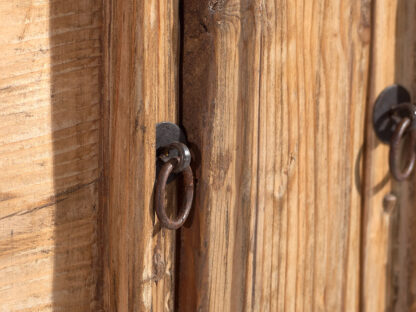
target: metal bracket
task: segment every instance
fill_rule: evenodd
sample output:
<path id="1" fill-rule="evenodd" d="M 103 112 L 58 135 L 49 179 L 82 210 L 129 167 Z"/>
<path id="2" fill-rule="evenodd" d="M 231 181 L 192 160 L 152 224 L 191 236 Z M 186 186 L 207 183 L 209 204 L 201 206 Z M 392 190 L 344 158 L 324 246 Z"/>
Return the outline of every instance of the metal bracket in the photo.
<path id="1" fill-rule="evenodd" d="M 155 211 L 162 226 L 167 229 L 174 230 L 178 229 L 183 226 L 188 217 L 192 207 L 194 192 L 194 181 L 192 168 L 190 167 L 191 157 L 190 151 L 186 145 L 186 137 L 184 132 L 178 125 L 167 122 L 157 124 L 156 129 L 156 179 L 154 193 L 154 203 Z M 183 175 L 183 182 L 180 186 L 183 200 L 181 202 L 180 208 L 176 217 L 172 218 L 167 214 L 165 202 L 166 188 L 167 183 L 172 182 L 179 174 Z"/>
<path id="2" fill-rule="evenodd" d="M 383 90 L 376 100 L 373 109 L 373 128 L 378 138 L 385 144 L 390 144 L 392 138 L 401 118 L 407 117 L 412 106 L 410 93 L 401 85 L 392 85 Z M 399 118 L 395 118 L 394 114 L 398 114 Z M 402 105 L 404 109 L 400 109 Z"/>
<path id="3" fill-rule="evenodd" d="M 165 154 L 166 159 L 174 157 L 179 156 L 178 150 L 174 149 L 166 150 L 166 147 L 171 145 L 176 142 L 179 142 L 187 145 L 187 142 L 185 132 L 177 125 L 173 123 L 167 122 L 161 122 L 156 125 L 156 177 L 158 176 L 160 171 L 162 167 L 165 163 L 162 159 Z M 179 173 L 173 173 L 168 177 L 167 183 L 174 181 L 177 177 Z"/>
<path id="4" fill-rule="evenodd" d="M 409 93 L 403 86 L 397 85 L 393 85 L 383 90 L 378 97 L 374 105 L 373 116 L 373 128 L 378 138 L 384 143 L 390 145 L 389 158 L 389 165 L 392 176 L 398 181 L 402 181 L 410 177 L 414 169 L 416 162 L 416 104 L 411 102 L 411 97 Z M 401 163 L 403 159 L 402 150 L 406 150 L 410 155 L 404 167 Z M 405 136 L 408 140 L 405 142 Z"/>

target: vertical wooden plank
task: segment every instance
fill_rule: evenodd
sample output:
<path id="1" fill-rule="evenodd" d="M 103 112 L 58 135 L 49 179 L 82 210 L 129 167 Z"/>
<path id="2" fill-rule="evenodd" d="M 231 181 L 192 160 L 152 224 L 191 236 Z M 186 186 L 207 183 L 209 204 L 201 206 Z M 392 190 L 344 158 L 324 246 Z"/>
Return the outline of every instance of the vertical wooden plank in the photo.
<path id="1" fill-rule="evenodd" d="M 389 147 L 379 142 L 374 133 L 372 123 L 372 115 L 373 105 L 377 97 L 383 89 L 394 83 L 401 83 L 404 79 L 397 79 L 396 72 L 397 68 L 398 36 L 398 0 L 390 0 L 388 1 L 374 1 L 373 5 L 372 28 L 371 70 L 368 103 L 365 155 L 364 188 L 363 229 L 362 254 L 362 278 L 361 307 L 363 311 L 381 311 L 392 310 L 397 293 L 396 277 L 392 263 L 397 235 L 395 228 L 398 217 L 396 210 L 398 191 L 392 191 L 391 177 L 389 172 L 388 157 Z"/>
<path id="2" fill-rule="evenodd" d="M 193 165 L 196 172 L 197 188 L 193 219 L 181 233 L 181 243 L 178 310 L 186 311 L 357 311 L 359 307 L 359 292 L 361 189 L 357 179 L 360 175 L 359 158 L 362 152 L 369 61 L 370 15 L 369 1 L 314 1 L 184 0 L 183 121 L 195 153 L 201 155 Z"/>
<path id="3" fill-rule="evenodd" d="M 106 108 L 105 117 L 108 125 L 104 140 L 107 147 L 104 151 L 106 184 L 102 192 L 108 196 L 103 199 L 106 210 L 103 227 L 107 230 L 107 246 L 104 267 L 104 306 L 107 311 L 173 311 L 174 300 L 174 233 L 160 228 L 154 215 L 152 195 L 155 178 L 155 124 L 160 121 L 176 121 L 177 116 L 178 16 L 178 0 L 161 1 L 155 0 L 147 1 L 127 0 L 125 1 L 108 1 L 106 5 L 105 88 Z M 173 206 L 173 198 L 168 200 Z"/>
<path id="4" fill-rule="evenodd" d="M 392 238 L 392 248 L 393 254 L 390 286 L 392 294 L 389 299 L 389 307 L 393 311 L 416 311 L 416 209 L 415 174 L 413 177 L 404 183 L 395 183 L 394 190 L 398 197 L 398 204 L 396 212 L 395 234 Z M 411 94 L 413 102 L 416 98 L 416 38 L 415 34 L 416 30 L 416 3 L 412 1 L 399 0 L 397 5 L 396 24 L 395 61 L 395 82 L 401 84 L 407 88 Z"/>
<path id="5" fill-rule="evenodd" d="M 0 311 L 98 311 L 102 308 L 100 290 L 100 263 L 98 229 L 98 188 L 100 172 L 99 150 L 101 94 L 100 78 L 101 68 L 102 0 L 51 1 L 43 0 L 21 0 L 17 1 L 0 1 L 0 122 Z"/>

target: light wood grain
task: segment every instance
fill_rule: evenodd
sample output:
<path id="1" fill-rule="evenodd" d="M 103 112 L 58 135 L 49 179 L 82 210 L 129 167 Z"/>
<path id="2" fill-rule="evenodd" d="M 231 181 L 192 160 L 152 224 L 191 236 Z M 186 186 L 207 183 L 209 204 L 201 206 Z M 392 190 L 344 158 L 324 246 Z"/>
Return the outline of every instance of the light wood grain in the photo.
<path id="1" fill-rule="evenodd" d="M 99 311 L 101 298 L 99 278 L 101 265 L 99 255 L 98 216 L 99 145 L 101 90 L 100 86 L 102 7 L 102 2 L 97 0 L 51 1 L 40 0 L 32 1 L 0 1 L 0 4 L 0 147 L 0 311 Z"/>
<path id="2" fill-rule="evenodd" d="M 396 203 L 392 202 L 383 204 L 384 199 L 392 190 L 388 161 L 388 146 L 381 144 L 376 137 L 372 127 L 372 111 L 374 102 L 382 90 L 395 82 L 395 56 L 397 0 L 374 2 L 373 9 L 372 25 L 371 74 L 368 99 L 367 121 L 364 172 L 364 196 L 363 219 L 362 262 L 362 285 L 361 310 L 366 311 L 385 311 L 389 304 L 391 268 L 389 264 L 391 255 L 392 225 Z"/>
<path id="3" fill-rule="evenodd" d="M 103 200 L 104 214 L 104 226 L 107 244 L 105 252 L 104 277 L 104 306 L 106 311 L 174 311 L 174 287 L 175 233 L 161 228 L 154 214 L 152 194 L 155 177 L 155 131 L 157 121 L 177 121 L 177 105 L 178 89 L 177 80 L 178 58 L 178 0 L 163 1 L 153 0 L 147 1 L 127 0 L 106 2 L 105 77 L 105 94 L 106 102 L 104 119 L 107 126 L 104 133 L 104 169 L 105 183 L 102 194 L 107 197 Z M 175 208 L 175 198 L 172 194 L 168 201 L 169 207 Z"/>
<path id="4" fill-rule="evenodd" d="M 72 1 L 21 0 L 0 2 L 0 242 L 0 311 L 174 311 L 270 311 L 416 311 L 414 181 L 391 185 L 388 172 L 387 147 L 378 144 L 370 126 L 372 103 L 383 88 L 396 81 L 407 86 L 415 98 L 415 3 L 403 0 L 373 1 L 183 0 L 181 16 L 178 0 Z M 153 210 L 155 123 L 162 121 L 177 122 L 182 119 L 192 147 L 197 192 L 193 211 L 177 242 L 175 232 L 161 229 Z M 398 206 L 382 204 L 392 189 L 398 198 Z M 167 199 L 171 210 L 177 208 L 174 184 Z M 179 22 L 183 22 L 183 49 L 180 63 Z M 174 249 L 180 248 L 179 264 Z"/>
<path id="5" fill-rule="evenodd" d="M 179 311 L 359 311 L 361 186 L 356 180 L 361 176 L 359 162 L 363 146 L 369 59 L 370 25 L 370 3 L 366 1 L 245 1 L 241 0 L 219 1 L 188 1 L 184 2 L 184 85 L 183 122 L 192 143 L 200 149 L 200 162 L 193 165 L 197 172 L 197 191 L 192 226 L 182 231 L 179 284 Z"/>

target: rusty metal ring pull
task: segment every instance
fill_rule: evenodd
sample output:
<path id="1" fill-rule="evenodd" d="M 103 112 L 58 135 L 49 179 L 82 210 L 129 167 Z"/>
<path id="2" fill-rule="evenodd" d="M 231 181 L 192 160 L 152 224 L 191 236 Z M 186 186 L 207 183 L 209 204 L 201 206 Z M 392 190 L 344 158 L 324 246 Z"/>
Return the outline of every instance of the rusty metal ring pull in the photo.
<path id="1" fill-rule="evenodd" d="M 415 167 L 416 161 L 416 103 L 412 101 L 410 94 L 405 87 L 396 84 L 388 87 L 382 91 L 375 101 L 373 111 L 373 127 L 376 134 L 381 142 L 390 145 L 389 158 L 389 163 L 390 171 L 394 179 L 398 181 L 402 181 L 410 177 Z M 401 166 L 401 148 L 404 146 L 410 153 L 409 158 L 405 166 Z M 405 145 L 401 143 L 405 137 L 409 137 L 409 141 Z"/>
<path id="2" fill-rule="evenodd" d="M 390 169 L 393 176 L 397 181 L 402 181 L 408 178 L 411 174 L 414 168 L 416 160 L 415 146 L 416 142 L 416 130 L 410 130 L 410 158 L 407 164 L 404 169 L 400 169 L 400 160 L 401 156 L 400 149 L 401 142 L 404 136 L 408 131 L 412 123 L 411 118 L 403 118 L 397 126 L 393 134 L 390 145 L 389 160 Z"/>
<path id="3" fill-rule="evenodd" d="M 192 206 L 194 191 L 193 173 L 190 165 L 190 158 L 191 158 L 189 150 L 183 143 L 178 142 L 174 142 L 167 147 L 167 150 L 172 149 L 177 149 L 179 156 L 175 156 L 168 159 L 169 155 L 164 155 L 160 157 L 165 163 L 162 167 L 157 178 L 155 189 L 155 211 L 162 226 L 171 230 L 179 229 L 185 222 L 190 212 Z M 175 219 L 171 219 L 167 214 L 165 204 L 166 187 L 168 179 L 172 172 L 180 172 L 183 176 L 183 201 L 179 210 L 178 215 Z"/>

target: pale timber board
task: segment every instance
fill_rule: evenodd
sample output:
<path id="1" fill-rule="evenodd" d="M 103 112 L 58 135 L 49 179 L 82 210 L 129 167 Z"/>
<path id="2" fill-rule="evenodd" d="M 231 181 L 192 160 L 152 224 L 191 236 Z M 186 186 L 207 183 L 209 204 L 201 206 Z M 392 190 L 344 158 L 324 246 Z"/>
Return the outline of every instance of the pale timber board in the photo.
<path id="1" fill-rule="evenodd" d="M 360 157 L 363 147 L 370 45 L 370 3 L 366 1 L 245 1 L 241 0 L 219 1 L 199 1 L 185 0 L 184 5 L 183 122 L 192 143 L 200 149 L 200 160 L 195 163 L 197 190 L 192 224 L 182 231 L 181 244 L 178 306 L 180 311 L 359 311 L 360 256 L 361 186 L 356 180 L 361 178 Z"/>
<path id="2" fill-rule="evenodd" d="M 57 1 L 21 1 L 0 1 L 0 159 L 0 279 L 0 311 L 98 311 L 101 306 L 99 275 L 100 271 L 98 215 L 98 189 L 100 170 L 99 150 L 101 90 L 100 84 L 101 66 L 102 2 L 97 0 Z"/>

